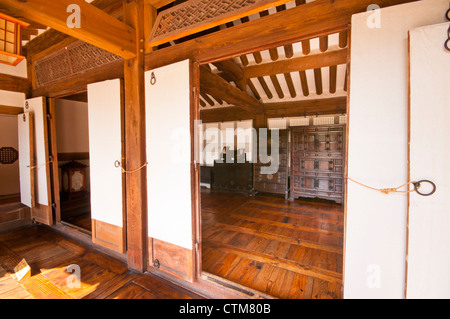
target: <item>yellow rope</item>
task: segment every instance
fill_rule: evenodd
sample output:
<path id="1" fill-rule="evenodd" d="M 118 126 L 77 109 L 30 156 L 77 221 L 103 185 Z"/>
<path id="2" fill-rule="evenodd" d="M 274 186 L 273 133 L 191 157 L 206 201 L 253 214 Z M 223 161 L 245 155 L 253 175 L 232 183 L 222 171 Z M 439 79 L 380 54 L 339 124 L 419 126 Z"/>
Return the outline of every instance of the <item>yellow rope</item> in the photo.
<path id="1" fill-rule="evenodd" d="M 378 191 L 385 194 L 394 193 L 409 193 L 414 192 L 417 190 L 415 189 L 410 189 L 403 191 L 399 190 L 399 189 L 409 185 L 416 183 L 411 181 L 400 186 L 395 188 L 375 188 L 364 184 L 354 180 L 347 176 L 345 176 L 345 178 L 353 182 L 362 186 L 373 190 Z M 421 185 L 417 186 L 420 187 L 420 186 Z"/>
<path id="2" fill-rule="evenodd" d="M 29 167 L 30 169 L 34 169 L 45 166 L 49 164 L 51 164 L 54 162 L 52 161 L 48 161 L 48 162 L 41 164 L 39 164 L 35 166 L 26 166 Z"/>
<path id="3" fill-rule="evenodd" d="M 123 174 L 129 174 L 137 172 L 143 169 L 147 166 L 148 166 L 148 162 L 144 164 L 140 167 L 134 170 L 132 170 L 128 171 L 123 168 L 122 164 L 118 161 L 116 161 L 114 165 L 118 168 L 120 167 Z"/>

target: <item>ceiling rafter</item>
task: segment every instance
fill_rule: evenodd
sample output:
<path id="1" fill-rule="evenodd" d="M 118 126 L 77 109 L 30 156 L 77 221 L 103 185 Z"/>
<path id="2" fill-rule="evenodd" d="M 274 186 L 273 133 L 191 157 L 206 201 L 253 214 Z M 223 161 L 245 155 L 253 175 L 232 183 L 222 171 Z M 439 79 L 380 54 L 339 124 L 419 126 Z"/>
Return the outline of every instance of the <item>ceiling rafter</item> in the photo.
<path id="1" fill-rule="evenodd" d="M 238 88 L 232 85 L 228 82 L 219 76 L 211 72 L 208 68 L 201 66 L 200 69 L 200 90 L 204 93 L 206 93 L 227 102 L 227 103 L 235 105 L 245 110 L 252 112 L 258 113 L 262 112 L 262 104 L 257 100 Z"/>

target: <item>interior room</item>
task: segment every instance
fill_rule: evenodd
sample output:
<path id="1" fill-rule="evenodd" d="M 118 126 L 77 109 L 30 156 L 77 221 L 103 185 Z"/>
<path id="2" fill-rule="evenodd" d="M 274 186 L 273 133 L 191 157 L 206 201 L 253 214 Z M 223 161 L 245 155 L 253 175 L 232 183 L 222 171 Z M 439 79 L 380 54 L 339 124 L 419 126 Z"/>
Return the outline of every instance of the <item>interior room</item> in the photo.
<path id="1" fill-rule="evenodd" d="M 57 150 L 60 206 L 61 221 L 77 227 L 82 230 L 91 231 L 90 187 L 89 152 L 89 138 L 88 115 L 87 93 L 82 93 L 74 96 L 69 96 L 55 101 L 55 114 Z"/>
<path id="2" fill-rule="evenodd" d="M 214 280 L 224 280 L 238 284 L 244 289 L 282 298 L 340 298 L 343 261 L 343 223 L 346 103 L 347 95 L 347 32 L 336 33 L 201 66 L 200 71 L 200 118 L 202 122 L 201 173 L 202 263 L 203 274 Z M 256 106 L 265 110 L 259 118 L 249 111 Z M 244 88 L 245 95 L 240 94 L 236 87 Z"/>

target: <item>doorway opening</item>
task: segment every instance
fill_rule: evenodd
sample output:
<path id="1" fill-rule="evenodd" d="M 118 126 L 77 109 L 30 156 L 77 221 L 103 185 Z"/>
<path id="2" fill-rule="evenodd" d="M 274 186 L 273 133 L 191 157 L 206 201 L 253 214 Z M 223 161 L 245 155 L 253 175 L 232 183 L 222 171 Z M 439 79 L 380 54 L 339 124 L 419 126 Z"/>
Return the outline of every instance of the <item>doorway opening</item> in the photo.
<path id="1" fill-rule="evenodd" d="M 282 298 L 342 298 L 344 217 L 346 116 L 347 94 L 347 30 L 299 42 L 200 66 L 200 118 L 202 122 L 201 147 L 201 196 L 200 203 L 202 248 L 201 255 L 201 274 L 211 280 L 228 282 L 250 292 Z M 216 84 L 221 84 L 222 89 L 217 90 Z"/>
<path id="2" fill-rule="evenodd" d="M 72 96 L 66 97 L 59 99 L 55 99 L 55 130 L 57 145 L 60 210 L 61 223 L 65 223 L 82 231 L 87 232 L 92 232 L 90 193 L 89 145 L 88 112 L 87 93 L 83 93 Z"/>

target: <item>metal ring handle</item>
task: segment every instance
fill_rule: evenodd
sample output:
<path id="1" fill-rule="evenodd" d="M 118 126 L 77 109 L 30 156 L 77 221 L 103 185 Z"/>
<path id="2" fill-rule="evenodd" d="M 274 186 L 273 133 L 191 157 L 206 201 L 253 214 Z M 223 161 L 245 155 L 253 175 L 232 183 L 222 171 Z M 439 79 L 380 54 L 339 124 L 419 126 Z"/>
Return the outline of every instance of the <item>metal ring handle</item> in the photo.
<path id="1" fill-rule="evenodd" d="M 117 168 L 121 167 L 121 162 L 118 160 L 117 159 L 114 163 L 114 166 Z"/>
<path id="2" fill-rule="evenodd" d="M 422 181 L 415 182 L 413 183 L 414 187 L 414 190 L 420 195 L 425 196 L 429 196 L 435 193 L 436 189 L 436 185 L 431 181 L 427 180 L 420 180 Z M 419 191 L 420 188 L 422 183 L 427 183 L 431 184 L 433 188 L 431 192 L 429 193 L 423 193 Z"/>
<path id="3" fill-rule="evenodd" d="M 156 77 L 153 71 L 151 74 L 150 84 L 153 85 L 157 84 L 156 83 Z"/>
<path id="4" fill-rule="evenodd" d="M 447 51 L 450 51 L 450 38 L 448 38 L 445 43 L 444 46 Z"/>
<path id="5" fill-rule="evenodd" d="M 446 11 L 446 16 L 447 20 L 449 20 L 450 22 L 450 9 L 448 9 L 447 13 Z"/>

